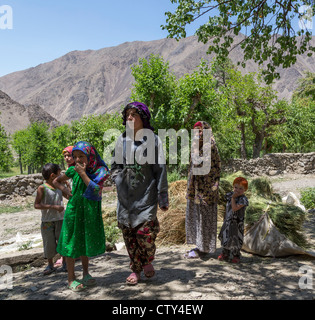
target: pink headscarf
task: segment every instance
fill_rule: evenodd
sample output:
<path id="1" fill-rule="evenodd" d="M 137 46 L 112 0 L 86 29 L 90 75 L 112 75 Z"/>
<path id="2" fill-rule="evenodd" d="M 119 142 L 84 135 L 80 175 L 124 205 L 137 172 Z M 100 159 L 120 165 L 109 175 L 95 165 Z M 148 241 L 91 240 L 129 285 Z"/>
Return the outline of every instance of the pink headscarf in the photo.
<path id="1" fill-rule="evenodd" d="M 197 126 L 203 127 L 202 123 L 199 121 L 195 123 L 194 128 Z"/>
<path id="2" fill-rule="evenodd" d="M 69 153 L 72 157 L 72 152 L 73 146 L 67 146 L 67 147 L 63 149 L 62 154 L 64 155 L 65 152 L 69 152 Z M 75 166 L 75 163 L 73 159 L 73 162 L 69 165 L 68 166 L 68 167 Z"/>

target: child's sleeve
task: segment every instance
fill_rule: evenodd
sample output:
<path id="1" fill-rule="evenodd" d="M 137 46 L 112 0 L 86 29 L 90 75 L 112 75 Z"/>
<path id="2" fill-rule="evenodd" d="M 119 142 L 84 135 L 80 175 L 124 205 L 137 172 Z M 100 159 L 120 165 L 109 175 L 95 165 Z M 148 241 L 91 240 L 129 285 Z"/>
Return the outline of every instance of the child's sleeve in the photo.
<path id="1" fill-rule="evenodd" d="M 86 190 L 83 194 L 83 196 L 89 200 L 97 201 L 101 201 L 102 199 L 102 188 L 97 184 L 91 180 L 90 179 L 89 185 L 88 185 Z"/>
<path id="2" fill-rule="evenodd" d="M 248 206 L 249 204 L 248 200 L 246 196 L 242 196 L 238 198 L 236 202 L 237 205 L 241 205 Z"/>
<path id="3" fill-rule="evenodd" d="M 70 166 L 72 167 L 69 167 L 67 171 L 65 173 L 66 176 L 70 178 L 73 178 L 75 176 L 76 172 L 74 168 L 74 166 Z"/>
<path id="4" fill-rule="evenodd" d="M 233 192 L 229 192 L 225 194 L 227 195 L 224 196 L 224 198 L 226 201 L 230 201 L 233 194 Z"/>
<path id="5" fill-rule="evenodd" d="M 86 190 L 83 195 L 86 198 L 90 200 L 97 201 L 101 201 L 102 199 L 102 194 L 103 184 L 109 175 L 109 171 L 104 167 L 102 167 L 97 170 L 97 176 L 93 177 L 94 176 L 90 176 L 90 180 L 89 185 L 88 185 Z"/>

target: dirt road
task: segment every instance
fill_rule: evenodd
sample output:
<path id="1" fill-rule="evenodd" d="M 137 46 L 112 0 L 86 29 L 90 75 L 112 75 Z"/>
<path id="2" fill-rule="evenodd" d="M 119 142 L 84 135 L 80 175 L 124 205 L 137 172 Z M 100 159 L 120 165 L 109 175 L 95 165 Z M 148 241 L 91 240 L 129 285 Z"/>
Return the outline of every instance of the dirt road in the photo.
<path id="1" fill-rule="evenodd" d="M 244 252 L 240 264 L 232 264 L 225 262 L 220 262 L 216 259 L 221 250 L 218 242 L 218 248 L 215 254 L 206 256 L 202 259 L 194 260 L 187 260 L 183 258 L 184 253 L 191 247 L 185 246 L 158 247 L 154 264 L 156 275 L 153 279 L 146 279 L 143 274 L 141 280 L 137 286 L 128 286 L 125 282 L 126 277 L 130 274 L 128 257 L 125 249 L 108 253 L 90 260 L 90 272 L 97 280 L 97 285 L 81 293 L 74 293 L 67 288 L 67 273 L 57 272 L 47 276 L 42 276 L 43 266 L 31 267 L 23 271 L 13 273 L 12 289 L 0 288 L 0 300 L 117 300 L 191 300 L 195 301 L 212 300 L 315 300 L 314 285 L 310 288 L 303 287 L 303 279 L 309 275 L 305 271 L 315 272 L 315 260 L 307 256 L 292 256 L 284 258 L 264 258 L 249 254 Z M 0 215 L 0 233 L 1 239 L 12 236 L 19 229 L 30 232 L 38 232 L 39 218 L 38 211 L 33 210 L 28 212 Z M 290 181 L 276 179 L 273 184 L 276 189 L 291 191 L 297 191 L 297 182 L 304 187 L 315 186 L 315 176 L 303 176 Z M 315 252 L 315 213 L 309 215 L 305 231 L 312 244 L 311 250 Z M 79 260 L 76 264 L 77 277 L 81 278 L 81 268 Z M 31 253 L 40 253 L 42 248 L 27 250 Z"/>

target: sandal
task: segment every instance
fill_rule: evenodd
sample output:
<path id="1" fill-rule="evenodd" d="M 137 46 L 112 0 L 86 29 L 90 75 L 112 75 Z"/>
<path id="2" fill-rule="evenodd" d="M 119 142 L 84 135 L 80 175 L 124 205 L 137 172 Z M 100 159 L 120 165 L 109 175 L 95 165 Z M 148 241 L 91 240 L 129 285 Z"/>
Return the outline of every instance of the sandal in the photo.
<path id="1" fill-rule="evenodd" d="M 54 272 L 56 269 L 50 265 L 48 265 L 45 269 L 43 273 L 44 275 L 48 275 Z"/>
<path id="2" fill-rule="evenodd" d="M 80 282 L 76 280 L 73 280 L 71 284 L 69 286 L 68 284 L 68 289 L 72 290 L 73 292 L 77 292 L 85 290 L 87 287 L 83 284 Z M 82 285 L 81 286 L 81 287 L 78 286 Z"/>
<path id="3" fill-rule="evenodd" d="M 218 256 L 218 260 L 223 261 L 228 261 L 228 256 L 224 255 L 225 254 L 221 254 Z"/>
<path id="4" fill-rule="evenodd" d="M 88 273 L 89 274 L 86 274 L 83 278 L 81 282 L 82 283 L 87 286 L 94 286 L 96 283 L 96 279 L 94 278 Z"/>
<path id="5" fill-rule="evenodd" d="M 144 273 L 147 278 L 151 278 L 155 275 L 155 271 L 153 266 L 152 264 L 148 264 L 148 265 L 143 266 Z"/>
<path id="6" fill-rule="evenodd" d="M 55 262 L 54 267 L 56 268 L 61 266 L 63 262 L 63 259 L 61 258 L 59 259 Z"/>
<path id="7" fill-rule="evenodd" d="M 132 272 L 126 280 L 126 283 L 130 285 L 137 285 L 139 280 L 140 280 L 140 273 L 137 273 L 133 272 L 133 274 Z"/>
<path id="8" fill-rule="evenodd" d="M 184 258 L 189 259 L 195 259 L 199 258 L 199 249 L 195 248 L 193 249 L 192 249 L 185 254 L 184 257 Z"/>
<path id="9" fill-rule="evenodd" d="M 62 263 L 62 267 L 57 270 L 60 272 L 67 272 L 67 266 L 65 262 L 63 265 Z"/>

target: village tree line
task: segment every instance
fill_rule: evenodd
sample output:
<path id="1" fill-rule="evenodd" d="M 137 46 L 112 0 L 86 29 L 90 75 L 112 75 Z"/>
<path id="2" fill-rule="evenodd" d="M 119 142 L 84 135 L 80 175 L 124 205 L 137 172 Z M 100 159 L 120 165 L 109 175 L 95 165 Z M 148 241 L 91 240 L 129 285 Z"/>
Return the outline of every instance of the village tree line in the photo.
<path id="1" fill-rule="evenodd" d="M 132 74 L 135 79 L 131 93 L 131 101 L 141 101 L 149 106 L 152 116 L 152 123 L 155 130 L 172 128 L 176 130 L 184 129 L 191 130 L 195 121 L 204 120 L 211 124 L 222 160 L 233 158 L 241 158 L 246 159 L 259 157 L 266 153 L 285 152 L 310 152 L 315 151 L 315 88 L 315 74 L 307 71 L 301 80 L 290 101 L 278 99 L 277 94 L 270 85 L 265 84 L 260 73 L 249 73 L 244 75 L 228 60 L 214 60 L 210 63 L 203 59 L 197 69 L 190 74 L 177 78 L 161 56 L 152 54 L 148 59 L 141 58 L 136 65 L 132 66 Z M 39 172 L 44 163 L 52 162 L 64 165 L 61 152 L 66 146 L 71 145 L 80 140 L 86 140 L 94 144 L 97 150 L 104 150 L 111 141 L 103 141 L 104 131 L 114 128 L 124 132 L 120 111 L 113 114 L 93 115 L 83 116 L 80 120 L 72 121 L 70 125 L 65 124 L 50 130 L 46 123 L 33 123 L 25 129 L 17 131 L 10 137 L 0 125 L 0 170 L 7 171 L 13 166 L 19 165 L 21 173 Z"/>

